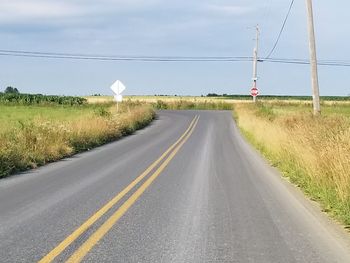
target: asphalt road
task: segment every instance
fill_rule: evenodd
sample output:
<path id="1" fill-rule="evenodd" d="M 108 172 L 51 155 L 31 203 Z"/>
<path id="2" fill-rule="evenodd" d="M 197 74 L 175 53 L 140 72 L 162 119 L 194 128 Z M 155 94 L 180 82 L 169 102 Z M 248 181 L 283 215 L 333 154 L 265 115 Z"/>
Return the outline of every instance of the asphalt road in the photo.
<path id="1" fill-rule="evenodd" d="M 26 173 L 0 180 L 0 262 L 65 262 L 270 262 L 350 262 L 349 235 L 320 212 L 319 208 L 285 180 L 258 155 L 241 137 L 234 123 L 230 112 L 220 111 L 162 111 L 152 125 L 124 139 Z"/>

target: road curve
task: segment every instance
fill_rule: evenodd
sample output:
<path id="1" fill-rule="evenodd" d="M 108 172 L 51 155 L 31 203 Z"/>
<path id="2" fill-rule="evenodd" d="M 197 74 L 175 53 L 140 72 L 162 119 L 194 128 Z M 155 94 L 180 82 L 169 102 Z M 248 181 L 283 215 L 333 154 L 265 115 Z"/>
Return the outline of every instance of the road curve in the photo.
<path id="1" fill-rule="evenodd" d="M 316 205 L 303 197 L 299 190 L 292 186 L 272 168 L 241 138 L 229 111 L 161 111 L 153 124 L 131 136 L 115 142 L 23 174 L 0 180 L 0 262 L 7 262 L 120 262 L 326 262 L 350 262 L 350 248 L 349 235 L 320 212 Z"/>

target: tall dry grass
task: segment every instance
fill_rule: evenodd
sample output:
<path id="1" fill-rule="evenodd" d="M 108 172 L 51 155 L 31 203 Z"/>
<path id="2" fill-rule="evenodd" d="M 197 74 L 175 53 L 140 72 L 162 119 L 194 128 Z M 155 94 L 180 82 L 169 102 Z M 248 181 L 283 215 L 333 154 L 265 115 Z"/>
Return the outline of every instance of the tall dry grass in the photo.
<path id="1" fill-rule="evenodd" d="M 239 126 L 248 139 L 277 167 L 293 182 L 300 186 L 305 192 L 322 203 L 325 210 L 329 211 L 348 225 L 350 225 L 350 117 L 338 114 L 315 117 L 306 111 L 293 113 L 288 109 L 288 105 L 276 107 L 272 105 L 262 104 L 257 106 L 245 104 L 236 104 L 235 113 Z"/>
<path id="2" fill-rule="evenodd" d="M 91 115 L 85 115 L 78 119 L 63 121 L 56 121 L 39 118 L 26 122 L 19 122 L 20 125 L 13 126 L 0 134 L 0 178 L 10 175 L 12 173 L 36 167 L 52 161 L 54 161 L 73 154 L 111 141 L 119 138 L 145 126 L 152 121 L 155 115 L 154 111 L 150 106 L 129 104 L 122 106 L 118 115 L 115 111 L 115 107 L 108 108 L 104 107 L 97 110 Z"/>
<path id="3" fill-rule="evenodd" d="M 177 99 L 179 100 L 172 100 L 174 101 L 166 100 L 158 100 L 154 103 L 151 104 L 157 109 L 162 110 L 166 109 L 173 110 L 231 110 L 233 109 L 233 105 L 232 103 L 228 103 L 221 101 L 217 101 L 201 100 L 197 101 L 189 100 Z"/>

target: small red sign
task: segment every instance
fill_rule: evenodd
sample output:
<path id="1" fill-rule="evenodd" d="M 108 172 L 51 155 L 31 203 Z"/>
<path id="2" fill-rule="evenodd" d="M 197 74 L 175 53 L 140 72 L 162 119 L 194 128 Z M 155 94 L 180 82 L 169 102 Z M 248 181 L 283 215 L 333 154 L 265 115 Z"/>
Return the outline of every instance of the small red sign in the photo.
<path id="1" fill-rule="evenodd" d="M 255 96 L 254 97 L 259 95 L 258 89 L 256 87 L 252 87 L 254 88 L 251 88 L 251 96 Z"/>

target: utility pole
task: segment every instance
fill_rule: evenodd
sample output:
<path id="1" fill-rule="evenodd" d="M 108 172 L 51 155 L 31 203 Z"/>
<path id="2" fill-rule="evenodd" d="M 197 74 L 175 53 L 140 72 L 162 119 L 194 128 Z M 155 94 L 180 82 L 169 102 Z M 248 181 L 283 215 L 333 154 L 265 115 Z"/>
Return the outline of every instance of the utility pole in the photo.
<path id="1" fill-rule="evenodd" d="M 311 70 L 311 80 L 312 84 L 313 100 L 313 111 L 314 115 L 317 115 L 321 113 L 320 106 L 319 87 L 318 78 L 317 61 L 316 50 L 315 35 L 314 28 L 313 15 L 312 0 L 306 0 L 307 10 L 308 27 L 309 39 L 310 58 Z"/>
<path id="2" fill-rule="evenodd" d="M 258 56 L 259 38 L 260 30 L 259 32 L 259 27 L 260 26 L 256 25 L 256 44 L 253 53 L 253 76 L 252 81 L 253 79 L 253 83 L 252 92 L 254 89 L 257 93 L 257 70 Z M 251 95 L 253 96 L 253 101 L 255 104 L 256 100 L 256 96 L 255 95 Z"/>

